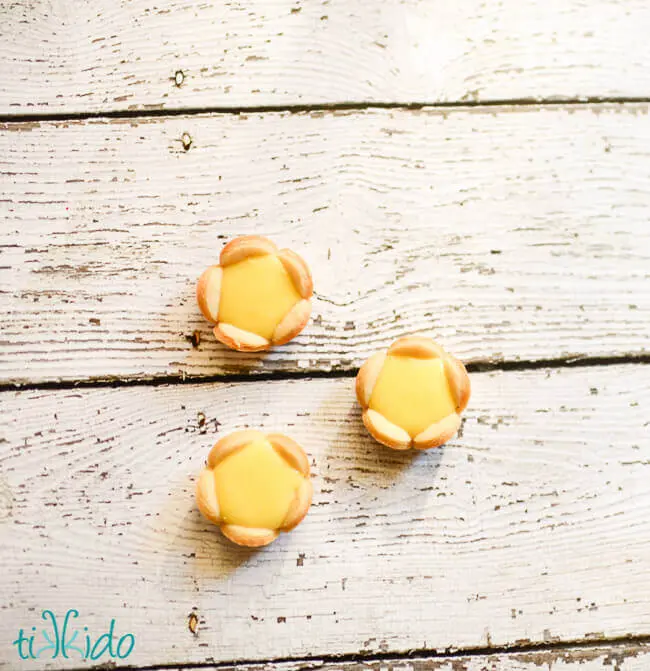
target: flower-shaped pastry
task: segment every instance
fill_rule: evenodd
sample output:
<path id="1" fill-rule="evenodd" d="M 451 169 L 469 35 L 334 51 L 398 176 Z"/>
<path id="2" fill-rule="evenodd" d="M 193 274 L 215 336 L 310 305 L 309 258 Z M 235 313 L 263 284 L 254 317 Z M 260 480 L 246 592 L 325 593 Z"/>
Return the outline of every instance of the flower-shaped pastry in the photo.
<path id="1" fill-rule="evenodd" d="M 394 449 L 404 450 L 409 448 L 426 449 L 440 446 L 453 437 L 458 430 L 461 421 L 460 414 L 466 406 L 470 395 L 470 383 L 464 365 L 429 338 L 412 336 L 398 339 L 389 348 L 370 357 L 361 368 L 356 378 L 356 391 L 358 400 L 363 409 L 363 422 L 370 433 L 379 442 Z"/>
<path id="2" fill-rule="evenodd" d="M 238 545 L 257 547 L 269 544 L 283 531 L 289 531 L 301 522 L 311 505 L 312 489 L 308 459 L 301 447 L 291 439 L 281 434 L 265 434 L 258 431 L 246 430 L 233 433 L 217 442 L 209 454 L 206 466 L 200 475 L 197 485 L 197 497 L 198 507 L 206 518 L 219 525 L 223 534 Z"/>
<path id="3" fill-rule="evenodd" d="M 219 263 L 208 268 L 201 276 L 197 285 L 197 298 L 200 309 L 206 319 L 215 324 L 214 333 L 218 340 L 229 347 L 241 351 L 259 351 L 268 349 L 273 345 L 282 345 L 296 336 L 306 325 L 311 312 L 312 280 L 308 267 L 299 255 L 287 249 L 278 249 L 274 243 L 260 236 L 242 236 L 232 240 L 221 251 Z"/>

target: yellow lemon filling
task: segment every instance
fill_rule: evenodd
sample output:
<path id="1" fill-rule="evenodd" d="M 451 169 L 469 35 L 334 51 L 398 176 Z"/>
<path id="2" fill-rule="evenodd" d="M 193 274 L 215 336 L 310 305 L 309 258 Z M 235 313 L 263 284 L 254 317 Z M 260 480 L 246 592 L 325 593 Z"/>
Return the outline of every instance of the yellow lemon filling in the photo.
<path id="1" fill-rule="evenodd" d="M 247 527 L 277 529 L 282 525 L 297 490 L 303 480 L 303 476 L 280 457 L 266 439 L 259 439 L 240 449 L 217 465 L 214 471 L 217 495 L 221 516 L 224 522 Z"/>
<path id="2" fill-rule="evenodd" d="M 388 355 L 371 395 L 369 407 L 378 412 L 391 422 L 405 430 L 413 438 L 432 424 L 455 412 L 456 408 L 446 376 L 443 361 L 439 359 L 421 359 L 396 355 Z"/>
<path id="3" fill-rule="evenodd" d="M 263 255 L 248 258 L 223 268 L 219 309 L 219 321 L 259 335 L 270 340 L 277 326 L 293 306 L 299 301 L 300 297 L 290 277 L 279 259 L 274 255 Z"/>

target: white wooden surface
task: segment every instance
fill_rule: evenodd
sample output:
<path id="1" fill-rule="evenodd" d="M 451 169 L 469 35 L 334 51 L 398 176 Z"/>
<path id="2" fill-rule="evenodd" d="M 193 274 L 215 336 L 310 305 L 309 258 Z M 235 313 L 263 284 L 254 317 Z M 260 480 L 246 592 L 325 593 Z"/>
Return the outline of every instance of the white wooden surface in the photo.
<path id="1" fill-rule="evenodd" d="M 94 632 L 113 618 L 137 638 L 136 652 L 122 663 L 154 667 L 248 660 L 245 671 L 496 671 L 645 671 L 650 665 L 650 500 L 647 487 L 650 462 L 650 330 L 650 120 L 648 116 L 650 4 L 643 0 L 503 0 L 499 3 L 404 0 L 260 0 L 199 3 L 188 0 L 14 0 L 0 9 L 0 307 L 0 642 L 0 669 L 17 669 L 16 651 L 8 644 L 46 608 L 79 609 Z M 350 377 L 109 388 L 100 381 L 146 379 L 177 380 L 227 374 L 353 371 L 368 354 L 405 333 L 430 333 L 469 363 L 552 362 L 588 357 L 637 363 L 474 374 L 474 393 L 462 434 L 444 450 L 412 457 L 376 447 L 360 424 Z M 300 529 L 261 552 L 229 546 L 194 509 L 193 481 L 216 437 L 247 426 L 284 430 L 302 442 L 314 460 L 315 505 Z M 263 357 L 238 355 L 218 347 L 194 304 L 194 279 L 233 235 L 256 232 L 299 250 L 311 264 L 317 287 L 313 322 L 293 344 Z M 453 104 L 455 109 L 362 109 L 373 102 L 392 105 Z M 627 100 L 626 105 L 573 103 L 606 99 Z M 81 390 L 56 387 L 79 380 L 94 386 Z M 196 114 L 247 108 L 259 113 Z M 191 612 L 199 623 L 195 635 L 187 628 Z M 193 114 L 146 117 L 153 111 Z M 139 118 L 101 118 L 125 112 Z M 77 112 L 99 118 L 72 121 Z"/>
<path id="2" fill-rule="evenodd" d="M 1 604 L 0 639 L 7 641 L 43 607 L 80 609 L 92 631 L 115 615 L 119 629 L 135 632 L 138 644 L 128 663 L 143 664 L 309 656 L 313 655 L 520 645 L 649 634 L 650 570 L 649 460 L 650 368 L 642 364 L 473 375 L 474 394 L 461 438 L 439 451 L 412 457 L 378 447 L 364 434 L 350 379 L 202 384 L 110 389 L 2 392 L 2 509 L 0 517 L 0 594 L 12 596 Z M 302 527 L 261 552 L 250 552 L 228 545 L 199 514 L 193 501 L 193 481 L 215 436 L 247 425 L 284 430 L 301 442 L 313 459 L 315 486 L 314 506 Z M 0 646 L 3 668 L 14 669 L 14 651 Z M 200 619 L 196 638 L 187 628 L 191 611 Z"/>
<path id="3" fill-rule="evenodd" d="M 506 361 L 647 354 L 650 334 L 650 228 L 647 221 L 650 186 L 650 120 L 647 105 L 585 106 L 434 111 L 380 110 L 338 113 L 191 116 L 159 119 L 13 124 L 2 126 L 0 159 L 3 223 L 0 253 L 0 285 L 5 315 L 0 350 L 0 375 L 4 381 L 27 382 L 307 370 L 351 370 L 379 347 L 406 333 L 431 333 L 466 361 Z M 235 354 L 218 346 L 195 304 L 194 285 L 198 274 L 216 258 L 224 240 L 236 234 L 263 233 L 303 254 L 313 268 L 316 296 L 313 321 L 296 341 L 264 357 Z M 200 331 L 201 345 L 194 349 L 186 336 Z M 193 139 L 187 152 L 180 142 L 185 132 Z"/>
<path id="4" fill-rule="evenodd" d="M 650 90 L 650 43 L 647 38 L 650 21 L 650 5 L 644 0 L 507 0 L 497 3 L 469 0 L 454 3 L 443 0 L 317 0 L 262 0 L 200 3 L 189 0 L 58 0 L 54 2 L 23 0 L 0 4 L 0 114 L 53 113 L 334 103 L 351 101 L 430 102 L 647 96 Z"/>

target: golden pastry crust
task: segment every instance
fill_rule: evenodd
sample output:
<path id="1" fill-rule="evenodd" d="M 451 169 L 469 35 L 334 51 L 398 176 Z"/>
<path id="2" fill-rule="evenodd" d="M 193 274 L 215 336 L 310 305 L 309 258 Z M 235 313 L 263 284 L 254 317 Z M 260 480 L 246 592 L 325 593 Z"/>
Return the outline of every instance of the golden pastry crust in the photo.
<path id="1" fill-rule="evenodd" d="M 313 282 L 308 266 L 299 255 L 288 249 L 280 249 L 271 241 L 261 236 L 249 235 L 233 239 L 222 249 L 218 265 L 214 265 L 205 270 L 199 279 L 196 290 L 198 305 L 205 318 L 215 326 L 213 331 L 216 339 L 229 348 L 244 352 L 255 352 L 267 350 L 274 346 L 286 344 L 300 333 L 308 323 L 311 312 L 311 300 L 313 293 Z M 227 323 L 219 321 L 219 307 L 223 272 L 223 268 L 242 261 L 247 258 L 271 254 L 278 257 L 301 299 L 289 311 L 277 325 L 270 339 Z"/>
<path id="2" fill-rule="evenodd" d="M 393 449 L 400 450 L 405 450 L 411 448 L 411 437 L 405 430 L 388 420 L 381 414 L 367 407 L 363 412 L 362 419 L 364 424 L 372 436 L 379 442 Z"/>
<path id="3" fill-rule="evenodd" d="M 295 497 L 282 524 L 281 530 L 287 532 L 295 528 L 305 517 L 311 505 L 313 492 L 313 488 L 310 480 L 304 480 L 296 492 Z"/>
<path id="4" fill-rule="evenodd" d="M 209 452 L 207 460 L 207 467 L 213 471 L 225 458 L 233 455 L 236 451 L 257 440 L 265 438 L 265 434 L 259 431 L 253 430 L 240 430 L 226 436 L 217 442 Z"/>
<path id="5" fill-rule="evenodd" d="M 212 329 L 216 339 L 230 348 L 243 352 L 256 352 L 270 349 L 271 344 L 267 339 L 251 332 L 240 329 L 230 324 L 224 323 L 220 323 Z"/>
<path id="6" fill-rule="evenodd" d="M 356 379 L 356 393 L 358 401 L 363 410 L 362 419 L 369 433 L 379 442 L 393 449 L 402 450 L 413 448 L 422 450 L 441 446 L 456 434 L 461 424 L 461 413 L 466 408 L 471 392 L 470 380 L 464 365 L 455 357 L 449 354 L 432 339 L 418 336 L 409 336 L 398 339 L 385 351 L 375 353 L 361 366 Z M 442 359 L 444 371 L 455 406 L 455 412 L 433 423 L 413 437 L 403 428 L 390 421 L 384 416 L 370 407 L 371 397 L 388 355 L 395 355 L 420 359 Z"/>
<path id="7" fill-rule="evenodd" d="M 218 322 L 218 314 L 222 274 L 223 272 L 221 266 L 214 265 L 207 268 L 200 277 L 196 289 L 197 301 L 200 309 L 203 315 L 209 322 L 214 323 Z"/>
<path id="8" fill-rule="evenodd" d="M 206 464 L 197 481 L 196 497 L 199 510 L 208 520 L 217 525 L 225 536 L 237 544 L 250 547 L 259 547 L 269 544 L 279 536 L 280 532 L 288 532 L 297 526 L 307 514 L 312 500 L 313 488 L 310 478 L 310 468 L 307 455 L 297 443 L 283 434 L 266 434 L 253 430 L 244 430 L 235 432 L 223 438 L 215 444 L 209 453 Z M 268 528 L 250 527 L 229 523 L 222 518 L 218 499 L 215 472 L 216 467 L 225 460 L 259 439 L 266 439 L 275 451 L 290 467 L 302 476 L 302 481 L 296 490 L 294 497 L 280 526 L 274 529 Z"/>
<path id="9" fill-rule="evenodd" d="M 310 272 L 304 260 L 297 254 L 291 250 L 287 249 L 282 249 L 277 252 L 278 257 L 282 263 L 292 280 L 296 289 L 303 299 L 310 299 L 313 293 L 313 284 Z"/>
<path id="10" fill-rule="evenodd" d="M 277 246 L 271 241 L 264 237 L 253 235 L 247 235 L 235 238 L 225 245 L 220 254 L 220 266 L 224 267 L 236 263 L 252 256 L 258 256 L 268 254 L 276 254 L 278 250 Z"/>
<path id="11" fill-rule="evenodd" d="M 407 336 L 399 339 L 390 345 L 386 353 L 389 354 L 425 359 L 436 358 L 443 358 L 446 354 L 442 348 L 436 343 L 432 339 L 420 336 Z"/>
<path id="12" fill-rule="evenodd" d="M 416 449 L 428 449 L 438 447 L 449 441 L 457 432 L 460 427 L 461 421 L 460 415 L 456 412 L 439 421 L 432 424 L 414 438 L 413 439 L 413 447 Z"/>
<path id="13" fill-rule="evenodd" d="M 216 493 L 216 487 L 214 479 L 213 469 L 206 468 L 202 472 L 197 483 L 197 503 L 200 511 L 207 519 L 216 524 L 220 524 L 220 510 Z"/>
<path id="14" fill-rule="evenodd" d="M 220 531 L 231 541 L 238 545 L 250 547 L 261 547 L 269 544 L 275 540 L 279 535 L 279 531 L 261 528 L 256 528 L 244 527 L 239 525 L 223 524 Z"/>
<path id="15" fill-rule="evenodd" d="M 294 305 L 294 306 L 278 325 L 273 334 L 272 341 L 273 345 L 281 345 L 285 344 L 291 340 L 302 331 L 308 322 L 311 312 L 311 301 L 307 299 L 303 299 Z"/>
<path id="16" fill-rule="evenodd" d="M 282 434 L 273 433 L 266 436 L 267 439 L 277 453 L 293 468 L 302 474 L 304 478 L 309 478 L 310 474 L 310 468 L 307 456 L 300 446 L 292 439 Z M 258 434 L 263 437 L 265 434 Z M 259 432 L 249 432 L 257 434 Z"/>
<path id="17" fill-rule="evenodd" d="M 448 381 L 456 402 L 458 413 L 464 411 L 468 403 L 471 393 L 471 384 L 464 365 L 457 358 L 452 355 L 447 354 L 444 362 Z"/>
<path id="18" fill-rule="evenodd" d="M 382 351 L 374 354 L 364 363 L 360 369 L 356 378 L 356 393 L 358 401 L 363 408 L 368 408 L 371 395 L 377 380 L 382 369 L 386 358 L 386 352 Z"/>

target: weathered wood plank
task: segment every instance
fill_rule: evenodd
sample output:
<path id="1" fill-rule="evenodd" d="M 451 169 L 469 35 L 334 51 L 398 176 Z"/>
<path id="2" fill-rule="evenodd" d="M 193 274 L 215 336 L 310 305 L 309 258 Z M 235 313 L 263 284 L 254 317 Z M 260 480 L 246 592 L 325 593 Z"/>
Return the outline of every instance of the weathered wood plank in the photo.
<path id="1" fill-rule="evenodd" d="M 350 379 L 145 386 L 110 389 L 4 392 L 0 409 L 5 441 L 0 444 L 2 488 L 0 593 L 10 596 L 1 604 L 0 637 L 11 642 L 18 626 L 35 625 L 41 608 L 77 608 L 93 633 L 117 618 L 116 632 L 134 632 L 138 642 L 129 663 L 146 664 L 317 656 L 322 654 L 502 646 L 648 634 L 650 630 L 650 526 L 648 480 L 650 472 L 650 367 L 628 365 L 474 374 L 474 394 L 461 438 L 439 451 L 413 456 L 380 448 L 368 438 L 361 424 Z M 258 553 L 229 546 L 199 515 L 193 499 L 194 480 L 216 435 L 249 425 L 286 431 L 302 443 L 313 459 L 315 499 L 307 520 L 294 532 Z M 13 669 L 15 649 L 3 645 L 0 660 Z M 196 637 L 187 628 L 191 612 L 199 619 Z"/>
<path id="2" fill-rule="evenodd" d="M 0 351 L 0 377 L 15 382 L 119 377 L 198 376 L 247 371 L 352 370 L 375 349 L 406 333 L 430 333 L 467 361 L 537 360 L 564 357 L 626 355 L 648 352 L 650 287 L 650 122 L 645 105 L 556 108 L 442 111 L 198 116 L 139 121 L 104 121 L 5 125 L 0 135 L 1 205 L 0 289 L 4 320 Z M 195 305 L 194 284 L 201 270 L 214 261 L 226 237 L 260 232 L 300 251 L 313 267 L 316 295 L 313 321 L 298 339 L 264 357 L 230 352 L 218 345 Z M 201 344 L 194 349 L 188 338 L 197 329 Z M 193 140 L 184 152 L 181 139 L 186 132 Z"/>
<path id="3" fill-rule="evenodd" d="M 529 652 L 482 655 L 466 655 L 439 657 L 415 657 L 404 660 L 396 659 L 389 659 L 347 662 L 333 662 L 318 660 L 289 663 L 251 664 L 229 667 L 220 667 L 227 671 L 236 670 L 241 671 L 459 671 L 633 671 L 646 671 L 650 665 L 650 645 L 641 643 L 629 644 L 598 647 L 577 646 L 560 650 L 546 650 Z M 181 671 L 181 667 L 174 668 L 164 667 L 170 671 Z"/>
<path id="4" fill-rule="evenodd" d="M 505 0 L 498 5 L 472 0 L 463 3 L 378 0 L 371 3 L 360 0 L 264 0 L 200 3 L 185 0 L 170 0 L 158 5 L 147 0 L 61 0 L 51 3 L 23 0 L 0 5 L 0 59 L 4 66 L 0 86 L 0 114 L 166 109 L 191 107 L 283 105 L 356 101 L 430 102 L 576 98 L 599 96 L 647 96 L 650 88 L 648 27 L 650 23 L 650 8 L 646 0 L 602 0 L 586 3 L 581 0 Z"/>

